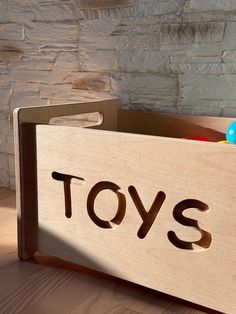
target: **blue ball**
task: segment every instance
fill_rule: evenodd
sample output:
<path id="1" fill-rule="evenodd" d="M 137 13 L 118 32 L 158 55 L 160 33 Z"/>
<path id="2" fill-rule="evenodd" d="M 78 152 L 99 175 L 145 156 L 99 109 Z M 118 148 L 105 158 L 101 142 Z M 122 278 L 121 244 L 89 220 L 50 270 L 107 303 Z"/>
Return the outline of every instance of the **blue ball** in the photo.
<path id="1" fill-rule="evenodd" d="M 226 140 L 234 144 L 236 144 L 236 121 L 235 121 L 231 123 L 228 127 L 226 131 Z"/>

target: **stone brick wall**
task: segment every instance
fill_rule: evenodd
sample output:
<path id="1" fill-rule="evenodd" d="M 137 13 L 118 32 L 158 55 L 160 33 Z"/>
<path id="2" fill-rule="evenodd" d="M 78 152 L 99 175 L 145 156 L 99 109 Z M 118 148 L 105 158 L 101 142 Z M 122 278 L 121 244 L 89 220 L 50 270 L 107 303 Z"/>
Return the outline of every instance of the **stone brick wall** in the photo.
<path id="1" fill-rule="evenodd" d="M 236 114 L 236 0 L 85 0 L 0 0 L 0 185 L 14 187 L 14 166 L 12 120 L 12 110 L 18 106 L 44 105 L 72 101 L 83 101 L 120 96 L 123 100 L 126 108 L 141 110 L 157 110 L 192 114 L 219 115 L 231 116 Z"/>

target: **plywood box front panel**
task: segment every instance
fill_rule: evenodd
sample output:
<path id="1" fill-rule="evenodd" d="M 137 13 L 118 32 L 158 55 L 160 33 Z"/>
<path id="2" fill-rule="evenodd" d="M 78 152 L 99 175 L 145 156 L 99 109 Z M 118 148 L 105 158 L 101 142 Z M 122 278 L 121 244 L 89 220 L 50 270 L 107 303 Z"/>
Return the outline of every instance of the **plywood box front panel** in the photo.
<path id="1" fill-rule="evenodd" d="M 32 257 L 35 251 L 55 256 L 127 280 L 227 313 L 236 313 L 236 267 L 236 210 L 235 177 L 236 149 L 234 145 L 220 145 L 216 143 L 192 141 L 177 138 L 190 138 L 201 135 L 207 137 L 212 141 L 224 140 L 227 125 L 234 119 L 226 118 L 173 115 L 154 113 L 131 112 L 120 109 L 122 103 L 118 100 L 107 100 L 99 102 L 19 109 L 14 113 L 17 189 L 19 255 L 23 260 Z M 103 119 L 101 124 L 95 125 L 93 129 L 49 125 L 52 118 L 60 123 L 66 116 L 97 112 Z M 74 124 L 75 116 L 71 116 Z M 65 124 L 71 119 L 66 119 Z"/>
<path id="2" fill-rule="evenodd" d="M 37 214 L 35 218 L 33 235 L 28 238 L 28 246 L 32 249 L 56 256 L 181 298 L 228 313 L 236 313 L 236 283 L 235 276 L 236 254 L 236 208 L 235 179 L 236 150 L 235 146 L 173 139 L 169 138 L 58 126 L 36 125 L 35 130 L 36 138 Z"/>

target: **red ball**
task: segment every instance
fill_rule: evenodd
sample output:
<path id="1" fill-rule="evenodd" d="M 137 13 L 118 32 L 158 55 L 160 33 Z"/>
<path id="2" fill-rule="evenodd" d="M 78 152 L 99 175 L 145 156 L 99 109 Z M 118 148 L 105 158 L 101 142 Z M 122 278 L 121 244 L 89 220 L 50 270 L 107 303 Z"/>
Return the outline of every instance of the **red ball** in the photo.
<path id="1" fill-rule="evenodd" d="M 209 142 L 210 140 L 207 138 L 202 136 L 196 136 L 190 139 L 194 140 L 203 141 Z"/>

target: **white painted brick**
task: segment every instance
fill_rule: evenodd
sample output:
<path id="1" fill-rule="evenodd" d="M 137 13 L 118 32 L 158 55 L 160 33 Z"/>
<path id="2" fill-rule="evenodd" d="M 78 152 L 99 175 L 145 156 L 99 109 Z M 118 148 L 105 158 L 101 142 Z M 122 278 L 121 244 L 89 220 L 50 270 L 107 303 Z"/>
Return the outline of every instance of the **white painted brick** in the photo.
<path id="1" fill-rule="evenodd" d="M 9 110 L 9 104 L 4 104 L 6 105 L 0 104 L 0 115 L 4 113 L 4 114 L 8 112 L 9 112 L 10 108 Z"/>
<path id="2" fill-rule="evenodd" d="M 153 112 L 171 113 L 176 113 L 177 109 L 173 106 L 163 105 L 165 104 L 160 105 L 157 99 L 157 103 L 153 104 L 138 103 L 134 103 L 130 102 L 127 104 L 126 104 L 124 108 L 128 110 L 140 111 Z"/>
<path id="3" fill-rule="evenodd" d="M 210 22 L 206 23 L 196 23 L 196 33 L 195 35 L 194 42 L 198 43 L 199 42 L 204 42 L 208 43 L 213 42 L 218 42 L 222 41 L 224 35 L 225 27 L 226 24 L 223 22 L 208 23 Z"/>
<path id="4" fill-rule="evenodd" d="M 24 32 L 23 25 L 19 24 L 11 23 L 7 23 L 5 24 L 0 24 L 0 40 L 23 40 L 24 38 Z"/>
<path id="5" fill-rule="evenodd" d="M 37 0 L 37 5 L 57 5 L 59 2 L 59 0 Z M 69 2 L 71 0 L 62 0 L 65 2 Z M 17 0 L 15 1 L 19 1 L 21 0 Z"/>
<path id="6" fill-rule="evenodd" d="M 158 52 L 146 52 L 138 51 L 134 53 L 127 51 L 101 51 L 89 52 L 81 51 L 79 54 L 80 66 L 80 70 L 85 71 L 96 71 L 107 72 L 111 71 L 130 72 L 151 72 L 166 73 L 170 72 L 168 68 L 168 59 L 165 55 Z"/>
<path id="7" fill-rule="evenodd" d="M 12 61 L 16 61 L 21 59 L 22 57 L 22 53 L 18 51 L 6 51 L 0 50 L 0 60 L 1 62 L 8 61 L 6 62 Z"/>
<path id="8" fill-rule="evenodd" d="M 73 3 L 72 2 L 64 3 L 57 1 L 56 4 L 44 4 L 36 6 L 34 10 L 35 16 L 35 21 L 55 21 L 76 20 L 77 16 L 75 7 Z"/>
<path id="9" fill-rule="evenodd" d="M 222 64 L 222 74 L 236 74 L 236 63 L 224 63 L 226 64 Z"/>
<path id="10" fill-rule="evenodd" d="M 110 85 L 110 76 L 99 73 L 89 73 L 79 72 L 81 73 L 74 74 L 73 77 L 73 88 L 76 88 L 81 90 L 85 90 L 104 91 L 110 91 L 111 86 Z"/>
<path id="11" fill-rule="evenodd" d="M 18 70 L 10 69 L 9 71 L 9 75 L 12 81 L 16 81 L 35 82 L 43 82 L 46 80 L 50 73 L 50 71 L 46 71 L 28 70 Z"/>
<path id="12" fill-rule="evenodd" d="M 39 48 L 41 52 L 47 52 L 70 51 L 74 51 L 78 50 L 78 40 L 75 40 L 77 41 L 63 43 L 62 41 L 58 42 L 54 42 L 42 43 L 41 44 Z M 33 43 L 36 44 L 38 43 Z"/>
<path id="13" fill-rule="evenodd" d="M 33 2 L 35 1 L 25 1 L 15 0 L 12 0 L 8 1 L 8 11 L 9 21 L 12 22 L 28 22 L 33 20 L 34 18 L 34 11 L 33 13 L 34 7 L 37 5 Z"/>
<path id="14" fill-rule="evenodd" d="M 236 63 L 236 50 L 232 50 L 234 51 L 224 51 L 222 55 L 222 58 L 223 62 Z"/>
<path id="15" fill-rule="evenodd" d="M 0 186 L 7 187 L 9 186 L 9 172 L 8 159 L 7 154 L 1 153 L 0 153 Z"/>
<path id="16" fill-rule="evenodd" d="M 19 62 L 17 63 L 11 64 L 9 68 L 20 69 L 37 70 L 41 71 L 40 70 L 44 71 L 44 70 L 48 71 L 52 70 L 53 67 L 58 54 L 58 52 L 52 51 L 36 50 L 28 53 L 24 53 L 24 54 L 22 58 L 23 62 Z"/>
<path id="17" fill-rule="evenodd" d="M 118 98 L 116 97 L 107 92 L 97 91 L 87 91 L 75 89 L 72 89 L 70 96 L 70 100 L 78 101 L 81 102 L 85 102 L 90 101 L 111 99 Z"/>
<path id="18" fill-rule="evenodd" d="M 29 71 L 33 70 L 37 70 L 37 63 L 32 61 L 33 62 L 29 61 L 18 61 L 16 62 L 10 62 L 8 66 L 8 69 L 15 70 L 29 70 Z M 50 67 L 49 71 L 51 69 Z"/>
<path id="19" fill-rule="evenodd" d="M 8 147 L 7 138 L 10 133 L 10 127 L 9 118 L 9 114 L 7 113 L 0 113 L 0 148 L 0 152 L 3 153 L 7 152 L 8 151 Z"/>
<path id="20" fill-rule="evenodd" d="M 75 0 L 75 2 L 79 9 L 83 9 L 86 10 L 91 9 L 89 10 L 106 9 L 121 8 L 125 7 L 134 6 L 135 4 L 135 0 L 119 0 L 121 1 L 113 0 Z"/>
<path id="21" fill-rule="evenodd" d="M 217 42 L 222 40 L 225 28 L 225 23 L 211 23 L 192 23 L 170 24 L 163 24 L 161 28 L 161 43 L 166 44 L 177 44 L 181 43 L 182 44 L 187 43 L 187 44 L 191 43 L 200 42 Z"/>
<path id="22" fill-rule="evenodd" d="M 162 42 L 160 50 L 164 52 L 167 52 L 175 54 L 177 52 L 184 52 L 193 53 L 197 55 L 198 54 L 202 55 L 203 54 L 211 55 L 212 54 L 220 54 L 222 50 L 222 43 L 217 42 L 211 43 L 198 43 L 180 44 L 163 44 Z"/>
<path id="23" fill-rule="evenodd" d="M 54 63 L 58 55 L 58 50 L 59 52 L 60 50 L 58 47 L 57 51 L 46 51 L 39 49 L 34 49 L 33 51 L 29 51 L 29 49 L 25 52 L 24 53 L 22 59 L 24 61 L 39 61 L 37 62 L 46 61 L 52 63 Z"/>
<path id="24" fill-rule="evenodd" d="M 150 35 L 155 35 L 158 37 L 160 37 L 161 26 L 158 22 L 156 18 L 141 17 L 143 18 L 129 19 L 121 19 L 119 24 L 114 28 L 110 35 L 117 36 L 122 35 L 129 36 Z"/>
<path id="25" fill-rule="evenodd" d="M 35 95 L 30 93 L 26 94 L 27 93 L 17 93 L 12 96 L 10 105 L 11 109 L 12 110 L 18 107 L 22 107 L 35 106 L 47 105 L 48 104 L 47 99 L 41 99 L 39 95 Z"/>
<path id="26" fill-rule="evenodd" d="M 102 36 L 80 37 L 80 51 L 85 50 L 91 51 L 102 50 L 116 50 L 118 51 L 122 50 L 131 51 L 135 50 L 136 51 L 153 51 L 160 50 L 160 39 L 158 34 L 151 34 L 149 35 L 142 35 L 134 36 L 130 35 L 126 35 L 106 36 L 108 37 Z"/>
<path id="27" fill-rule="evenodd" d="M 0 151 L 7 160 L 7 184 L 14 188 L 13 147 L 12 125 L 9 121 L 9 110 L 19 106 L 44 105 L 51 103 L 83 102 L 117 97 L 121 97 L 127 108 L 139 110 L 156 110 L 175 113 L 213 115 L 235 115 L 236 101 L 236 10 L 236 0 L 178 0 L 174 1 L 138 0 L 70 0 L 34 0 L 30 1 L 14 0 L 1 0 L 0 8 L 0 116 L 4 117 L 0 122 L 0 132 L 2 141 Z M 84 19 L 78 20 L 77 11 Z M 0 174 L 3 167 L 0 162 Z"/>
<path id="28" fill-rule="evenodd" d="M 65 84 L 47 85 L 41 84 L 40 91 L 40 96 L 41 98 L 52 99 L 70 99 L 70 97 L 72 89 L 72 85 L 70 84 Z"/>
<path id="29" fill-rule="evenodd" d="M 109 35 L 116 36 L 123 35 L 127 36 L 148 35 L 155 34 L 157 37 L 160 32 L 161 27 L 159 23 L 158 23 L 156 19 L 144 17 L 145 18 L 127 19 L 120 19 L 110 18 L 90 20 L 85 20 L 80 22 L 80 37 L 109 36 Z"/>
<path id="30" fill-rule="evenodd" d="M 1 23 L 8 22 L 8 5 L 7 0 L 1 0 L 0 3 L 0 21 L 3 22 Z"/>
<path id="31" fill-rule="evenodd" d="M 175 108 L 177 100 L 177 95 L 172 95 L 168 96 L 164 95 L 163 96 L 158 93 L 157 94 L 147 95 L 139 94 L 139 92 L 132 94 L 127 94 L 127 99 L 130 105 L 131 104 L 133 105 L 131 106 L 136 106 L 136 109 L 152 111 L 153 110 L 171 110 L 171 108 Z"/>
<path id="32" fill-rule="evenodd" d="M 1 88 L 8 88 L 10 85 L 10 83 L 12 80 L 8 73 L 8 71 L 5 72 L 1 71 L 0 74 L 0 84 Z"/>
<path id="33" fill-rule="evenodd" d="M 8 88 L 1 88 L 1 85 L 0 87 L 0 106 L 8 104 L 10 100 L 10 89 Z"/>
<path id="34" fill-rule="evenodd" d="M 55 100 L 53 99 L 49 99 L 48 102 L 49 105 L 53 105 L 64 104 L 73 104 L 75 103 L 74 100 L 66 100 L 66 101 L 62 99 Z"/>
<path id="35" fill-rule="evenodd" d="M 12 155 L 8 154 L 8 158 L 9 170 L 9 175 L 13 177 L 15 176 L 15 160 L 14 155 Z"/>
<path id="36" fill-rule="evenodd" d="M 235 0 L 193 0 L 189 0 L 186 6 L 185 12 L 186 11 L 201 11 L 199 12 L 206 11 L 215 11 L 220 10 L 225 11 L 236 10 L 236 4 Z"/>
<path id="37" fill-rule="evenodd" d="M 7 146 L 6 151 L 8 154 L 12 154 L 13 156 L 14 152 L 14 138 L 13 134 L 9 134 L 7 137 L 7 143 L 6 141 Z M 11 128 L 10 133 L 13 133 L 13 129 L 12 131 L 13 126 L 12 124 Z"/>
<path id="38" fill-rule="evenodd" d="M 203 64 L 199 63 L 199 64 L 194 63 L 194 64 L 187 63 L 183 64 L 170 64 L 170 67 L 173 73 L 180 74 L 210 74 L 215 75 L 232 74 L 236 74 L 236 64 L 234 63 L 207 63 Z"/>
<path id="39" fill-rule="evenodd" d="M 13 96 L 16 93 L 27 94 L 27 93 L 31 95 L 37 95 L 37 94 L 39 91 L 39 83 L 31 82 L 21 82 L 17 81 L 19 82 L 12 82 L 11 85 L 11 89 Z"/>
<path id="40" fill-rule="evenodd" d="M 173 73 L 180 74 L 204 74 L 202 73 L 209 74 L 215 74 L 215 75 L 219 74 L 223 74 L 224 70 L 223 65 L 219 63 L 207 63 L 203 64 L 199 63 L 200 64 L 192 63 L 194 64 L 188 63 L 179 63 L 175 64 L 173 62 L 170 66 Z"/>
<path id="41" fill-rule="evenodd" d="M 182 104 L 187 102 L 191 99 L 202 100 L 222 100 L 226 99 L 231 100 L 236 100 L 236 75 L 222 75 L 218 76 L 214 75 L 189 75 L 185 74 L 179 76 L 180 84 L 180 98 Z"/>
<path id="42" fill-rule="evenodd" d="M 97 5 L 99 2 L 100 9 L 95 9 L 94 4 L 90 7 L 82 8 L 78 5 L 79 9 L 80 17 L 84 19 L 91 19 L 114 18 L 141 17 L 146 16 L 161 16 L 174 13 L 176 17 L 183 11 L 184 0 L 179 0 L 175 1 L 162 1 L 158 2 L 154 1 L 143 2 L 136 2 L 135 6 L 134 3 L 130 6 L 118 7 L 120 2 L 115 1 L 117 5 L 112 7 L 110 6 L 106 8 L 101 6 L 100 7 L 100 2 L 96 1 Z M 93 3 L 95 1 L 90 1 Z"/>
<path id="43" fill-rule="evenodd" d="M 50 71 L 47 77 L 44 81 L 46 83 L 55 84 L 55 83 L 59 84 L 66 83 L 70 83 L 72 84 L 74 76 L 75 76 L 77 72 L 73 72 L 69 69 L 60 69 L 54 68 L 53 71 Z"/>
<path id="44" fill-rule="evenodd" d="M 78 42 L 78 26 L 77 22 L 53 23 L 36 22 L 34 23 L 30 23 L 25 26 L 25 34 L 26 38 L 32 42 L 40 42 L 41 45 L 49 43 L 50 45 L 54 43 L 59 44 L 67 44 L 65 43 L 72 44 Z"/>
<path id="45" fill-rule="evenodd" d="M 234 104 L 231 104 L 235 107 L 228 107 L 227 109 L 227 107 L 222 109 L 222 115 L 226 117 L 231 117 L 236 118 L 236 102 L 235 100 Z"/>
<path id="46" fill-rule="evenodd" d="M 200 104 L 198 105 L 194 104 L 191 108 L 191 106 L 183 106 L 178 108 L 176 112 L 176 113 L 180 114 L 189 115 L 195 115 L 212 116 L 220 116 L 222 112 L 221 108 L 216 106 L 212 107 L 206 106 Z M 223 137 L 222 140 L 225 140 Z"/>
<path id="47" fill-rule="evenodd" d="M 9 20 L 10 22 L 14 22 L 25 23 L 27 21 L 33 21 L 34 19 L 34 13 L 32 12 L 20 12 L 20 9 L 18 12 L 18 9 L 12 6 L 12 9 L 8 12 Z M 11 3 L 11 1 L 8 2 Z"/>
<path id="48" fill-rule="evenodd" d="M 236 22 L 228 22 L 225 27 L 223 34 L 224 34 L 222 41 L 218 42 L 212 42 L 214 41 L 198 43 L 196 41 L 195 43 L 183 44 L 184 43 L 168 44 L 162 43 L 161 48 L 162 51 L 183 51 L 192 52 L 196 54 L 204 54 L 213 55 L 221 53 L 226 50 L 236 50 L 236 42 L 235 38 L 236 30 Z"/>
<path id="49" fill-rule="evenodd" d="M 165 75 L 149 74 L 140 74 L 136 73 L 132 74 L 125 73 L 121 74 L 113 74 L 111 82 L 112 84 L 112 90 L 116 92 L 131 93 L 137 93 L 145 95 L 167 95 L 171 96 L 177 95 L 177 78 Z"/>
<path id="50" fill-rule="evenodd" d="M 82 101 L 80 100 L 86 101 L 86 99 L 90 100 L 94 98 L 94 100 L 98 100 L 107 99 L 108 95 L 108 93 L 97 91 L 88 91 L 77 89 L 73 89 L 71 84 L 57 84 L 55 85 L 41 85 L 40 91 L 40 95 L 41 99 L 49 99 L 55 103 L 59 100 L 63 100 L 63 102 L 67 102 L 69 100 L 75 100 Z"/>
<path id="51" fill-rule="evenodd" d="M 64 104 L 77 102 L 79 103 L 97 101 L 117 98 L 117 96 L 114 96 L 106 92 L 91 91 L 79 90 L 73 89 L 70 94 L 68 99 L 50 99 L 49 102 L 51 104 Z"/>
<path id="52" fill-rule="evenodd" d="M 1 70 L 6 70 L 7 69 L 8 63 L 6 62 L 0 61 L 0 70 L 3 71 Z"/>
<path id="53" fill-rule="evenodd" d="M 182 113 L 184 114 L 184 112 L 191 114 L 201 115 L 210 115 L 214 116 L 217 112 L 219 113 L 215 116 L 222 115 L 223 108 L 229 106 L 233 107 L 233 102 L 235 106 L 235 101 L 231 100 L 226 100 L 198 99 L 190 98 L 188 99 L 179 99 L 178 104 L 177 102 L 177 107 L 180 111 L 179 110 L 180 114 L 182 109 L 183 109 Z"/>
<path id="54" fill-rule="evenodd" d="M 54 64 L 54 68 L 64 68 L 74 70 L 78 70 L 78 52 L 59 52 Z"/>
<path id="55" fill-rule="evenodd" d="M 15 177 L 10 176 L 9 181 L 9 188 L 15 190 L 16 188 L 16 186 Z"/>
<path id="56" fill-rule="evenodd" d="M 112 34 L 120 24 L 121 20 L 120 19 L 116 19 L 104 18 L 105 19 L 86 20 L 82 20 L 80 23 L 80 37 L 87 36 L 85 37 L 98 36 L 107 36 Z"/>
<path id="57" fill-rule="evenodd" d="M 224 21 L 225 22 L 236 21 L 236 16 L 234 11 L 224 11 L 198 11 L 186 11 L 181 15 L 182 19 L 180 22 L 187 23 L 197 23 L 216 22 L 220 22 Z"/>
<path id="58" fill-rule="evenodd" d="M 192 53 L 188 53 L 174 54 L 173 52 L 171 56 L 170 54 L 170 62 L 172 63 L 179 64 L 183 64 L 187 63 L 196 64 L 215 63 L 220 63 L 221 61 L 221 54 L 217 55 L 195 55 Z"/>
<path id="59" fill-rule="evenodd" d="M 38 50 L 40 47 L 40 42 L 30 42 L 27 40 L 15 40 L 7 39 L 4 39 L 0 40 L 0 51 L 5 51 L 17 54 L 23 57 L 20 59 L 24 60 L 24 55 L 27 54 L 38 51 Z"/>
<path id="60" fill-rule="evenodd" d="M 222 42 L 221 50 L 223 51 L 226 50 L 236 50 L 236 22 L 228 22 L 226 26 L 224 38 Z"/>

